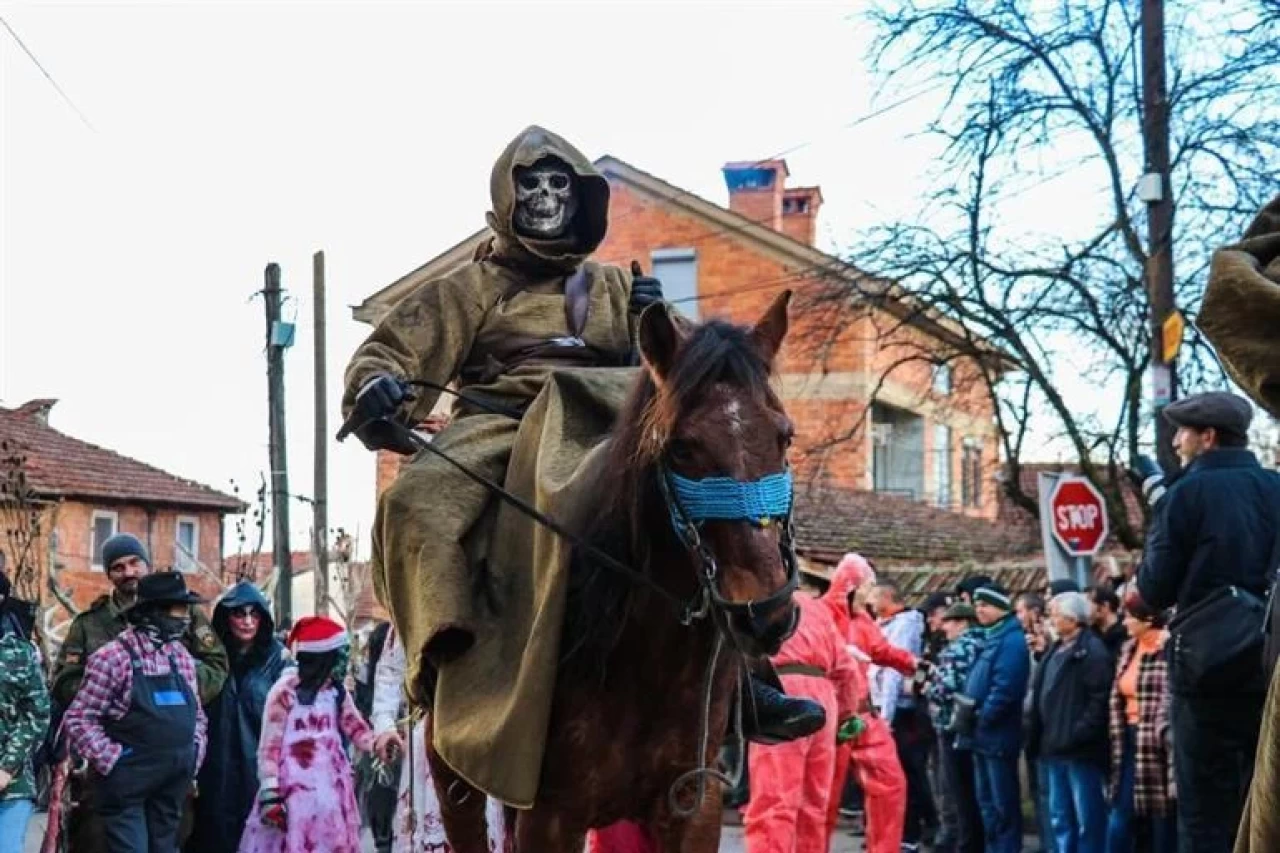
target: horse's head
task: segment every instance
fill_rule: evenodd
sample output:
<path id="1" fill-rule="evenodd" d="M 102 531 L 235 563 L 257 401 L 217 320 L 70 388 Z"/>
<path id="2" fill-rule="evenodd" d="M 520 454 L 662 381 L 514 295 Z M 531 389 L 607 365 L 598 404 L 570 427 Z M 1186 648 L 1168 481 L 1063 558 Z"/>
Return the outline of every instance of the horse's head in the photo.
<path id="1" fill-rule="evenodd" d="M 642 316 L 639 334 L 640 348 L 652 387 L 640 417 L 639 453 L 652 463 L 670 522 L 679 540 L 691 554 L 718 621 L 749 654 L 773 654 L 796 627 L 798 612 L 792 597 L 797 577 L 790 526 L 791 477 L 786 458 L 794 428 L 769 383 L 774 362 L 787 330 L 787 309 L 791 294 L 789 290 L 778 297 L 753 328 L 714 321 L 695 327 L 673 316 L 663 304 L 654 305 Z"/>

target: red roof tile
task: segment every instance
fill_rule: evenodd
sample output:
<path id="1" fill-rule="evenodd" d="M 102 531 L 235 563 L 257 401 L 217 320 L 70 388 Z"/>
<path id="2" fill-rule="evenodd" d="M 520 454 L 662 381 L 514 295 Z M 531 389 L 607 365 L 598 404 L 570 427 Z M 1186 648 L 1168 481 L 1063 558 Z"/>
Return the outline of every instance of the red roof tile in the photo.
<path id="1" fill-rule="evenodd" d="M 237 498 L 192 481 L 180 478 L 154 467 L 62 433 L 48 425 L 47 416 L 55 400 L 34 400 L 16 409 L 0 408 L 0 439 L 10 442 L 26 457 L 25 472 L 31 486 L 42 496 L 104 499 L 192 508 L 203 508 L 233 513 L 245 511 L 245 504 Z"/>
<path id="2" fill-rule="evenodd" d="M 956 513 L 889 494 L 857 490 L 818 489 L 810 490 L 800 487 L 796 494 L 795 520 L 798 549 L 818 559 L 836 559 L 845 552 L 856 551 L 878 562 L 887 561 L 923 563 L 1006 560 L 1032 556 L 1041 549 L 1038 533 Z"/>

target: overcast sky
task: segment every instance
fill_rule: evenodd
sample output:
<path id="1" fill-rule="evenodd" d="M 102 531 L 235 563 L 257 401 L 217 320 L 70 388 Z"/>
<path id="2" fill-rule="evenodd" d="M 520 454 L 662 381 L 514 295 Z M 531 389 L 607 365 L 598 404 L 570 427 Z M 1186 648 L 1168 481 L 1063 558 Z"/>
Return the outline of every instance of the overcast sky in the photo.
<path id="1" fill-rule="evenodd" d="M 727 201 L 719 168 L 724 162 L 786 154 L 794 182 L 823 187 L 822 239 L 827 249 L 847 245 L 854 230 L 914 210 L 936 148 L 918 135 L 936 103 L 931 91 L 873 120 L 859 120 L 893 98 L 876 99 L 864 62 L 869 31 L 848 3 L 606 3 L 569 4 L 55 3 L 0 4 L 2 14 L 87 119 L 88 127 L 5 31 L 0 42 L 0 405 L 15 406 L 34 397 L 59 398 L 50 422 L 59 429 L 225 491 L 233 478 L 250 494 L 268 465 L 263 305 L 254 295 L 268 261 L 281 263 L 298 337 L 286 360 L 291 491 L 311 495 L 313 450 L 311 254 L 322 248 L 328 257 L 330 432 L 336 431 L 342 369 L 369 328 L 351 319 L 350 307 L 483 225 L 490 165 L 509 139 L 530 122 L 548 125 L 594 157 L 608 153 L 718 203 Z M 330 449 L 330 524 L 359 532 L 364 553 L 374 510 L 373 458 L 354 441 Z M 305 548 L 311 510 L 299 502 L 292 506 L 293 546 Z"/>

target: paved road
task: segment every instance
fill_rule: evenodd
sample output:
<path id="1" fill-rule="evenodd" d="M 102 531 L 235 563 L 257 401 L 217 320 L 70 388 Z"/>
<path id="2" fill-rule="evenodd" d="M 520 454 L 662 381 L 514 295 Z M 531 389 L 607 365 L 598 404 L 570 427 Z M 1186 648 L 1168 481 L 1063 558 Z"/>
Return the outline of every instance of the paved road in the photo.
<path id="1" fill-rule="evenodd" d="M 741 826 L 726 826 L 720 849 L 721 853 L 745 853 L 746 849 L 742 836 Z M 44 815 L 38 815 L 33 819 L 23 853 L 39 853 L 40 843 L 44 830 Z M 832 845 L 830 853 L 859 853 L 862 849 L 861 844 L 846 831 L 841 830 Z M 365 851 L 373 853 L 372 842 L 366 837 Z"/>

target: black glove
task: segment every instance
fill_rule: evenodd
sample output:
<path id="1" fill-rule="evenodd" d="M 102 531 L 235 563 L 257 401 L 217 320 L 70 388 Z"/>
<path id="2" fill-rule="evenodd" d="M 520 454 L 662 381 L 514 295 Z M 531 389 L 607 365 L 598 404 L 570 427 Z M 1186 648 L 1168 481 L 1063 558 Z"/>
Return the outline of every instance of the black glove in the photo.
<path id="1" fill-rule="evenodd" d="M 403 454 L 413 454 L 417 448 L 403 435 L 403 429 L 391 422 L 402 403 L 413 399 L 408 386 L 396 377 L 385 373 L 379 373 L 370 378 L 358 392 L 349 422 L 356 424 L 355 434 L 369 450 L 387 449 Z"/>
<path id="2" fill-rule="evenodd" d="M 412 399 L 409 387 L 399 379 L 389 374 L 379 373 L 370 378 L 357 393 L 353 413 L 356 417 L 358 423 L 389 418 L 396 414 L 402 402 Z"/>
<path id="3" fill-rule="evenodd" d="M 1164 472 L 1154 460 L 1144 455 L 1136 457 L 1134 468 L 1129 472 L 1132 479 L 1139 488 L 1149 506 L 1154 507 L 1164 495 L 1167 487 L 1166 478 Z"/>
<path id="4" fill-rule="evenodd" d="M 629 310 L 634 314 L 639 314 L 651 305 L 664 300 L 661 282 L 652 276 L 645 276 L 639 263 L 633 260 L 631 264 L 632 282 Z"/>

